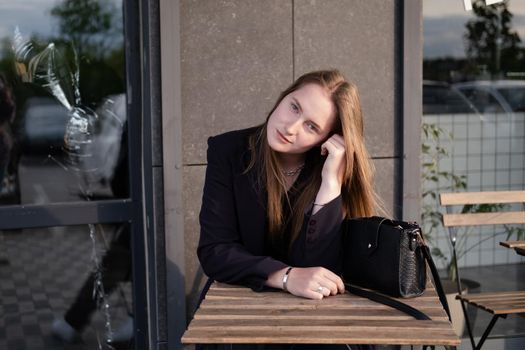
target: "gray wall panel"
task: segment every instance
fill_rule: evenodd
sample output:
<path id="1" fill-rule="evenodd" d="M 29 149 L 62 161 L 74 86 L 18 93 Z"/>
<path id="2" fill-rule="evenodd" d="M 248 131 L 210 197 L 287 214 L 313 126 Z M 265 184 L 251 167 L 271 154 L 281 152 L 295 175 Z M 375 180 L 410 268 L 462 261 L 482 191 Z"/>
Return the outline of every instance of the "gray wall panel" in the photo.
<path id="1" fill-rule="evenodd" d="M 197 304 L 198 298 L 201 290 L 207 277 L 204 276 L 196 255 L 196 251 L 199 238 L 200 228 L 198 219 L 201 203 L 206 166 L 185 166 L 183 173 L 183 179 L 184 183 L 191 183 L 191 186 L 187 186 L 183 194 L 185 238 L 185 274 L 186 299 L 187 305 L 186 310 L 189 321 Z"/>
<path id="2" fill-rule="evenodd" d="M 395 1 L 374 0 L 362 1 L 336 0 L 320 1 L 296 0 L 294 4 L 294 40 L 295 44 L 294 57 L 295 78 L 308 71 L 325 68 L 338 68 L 359 87 L 365 119 L 365 130 L 370 153 L 374 156 L 393 156 L 394 152 L 395 70 Z"/>
<path id="3" fill-rule="evenodd" d="M 181 44 L 183 139 L 183 160 L 185 164 L 205 163 L 206 157 L 206 137 L 226 131 L 255 125 L 263 122 L 280 90 L 292 82 L 292 9 L 291 2 L 278 0 L 266 1 L 193 1 L 183 0 L 181 4 Z"/>
<path id="4" fill-rule="evenodd" d="M 318 1 L 292 0 L 244 1 L 199 1 L 181 0 L 180 5 L 182 141 L 178 144 L 182 151 L 184 238 L 185 283 L 187 317 L 192 315 L 204 279 L 196 255 L 199 232 L 198 215 L 200 209 L 205 170 L 207 137 L 226 131 L 255 125 L 263 121 L 279 93 L 301 74 L 314 69 L 337 67 L 359 87 L 363 104 L 367 142 L 371 155 L 382 159 L 375 159 L 376 173 L 376 188 L 390 214 L 395 212 L 394 203 L 400 182 L 399 175 L 402 159 L 394 146 L 396 138 L 402 140 L 402 135 L 396 135 L 396 111 L 401 111 L 399 94 L 393 94 L 400 85 L 396 70 L 396 55 L 401 55 L 397 46 L 400 23 L 396 23 L 397 1 L 372 0 L 368 1 L 334 0 Z"/>
<path id="5" fill-rule="evenodd" d="M 394 170 L 399 164 L 399 159 L 387 158 L 389 159 L 374 159 L 373 161 L 376 171 L 375 182 L 376 192 L 381 199 L 388 214 L 391 216 L 395 213 L 395 188 L 396 178 L 394 175 Z"/>

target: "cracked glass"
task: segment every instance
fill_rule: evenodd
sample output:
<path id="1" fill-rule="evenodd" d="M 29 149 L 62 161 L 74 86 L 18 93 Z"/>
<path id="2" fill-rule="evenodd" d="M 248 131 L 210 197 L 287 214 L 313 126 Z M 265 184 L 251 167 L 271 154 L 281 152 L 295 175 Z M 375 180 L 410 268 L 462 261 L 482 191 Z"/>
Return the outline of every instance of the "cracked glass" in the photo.
<path id="1" fill-rule="evenodd" d="M 89 0 L 77 1 L 70 0 L 60 1 L 9 1 L 0 4 L 0 96 L 2 100 L 0 112 L 0 205 L 15 204 L 35 204 L 106 199 L 127 197 L 127 155 L 124 41 L 121 2 Z"/>
<path id="2" fill-rule="evenodd" d="M 18 0 L 0 2 L 0 206 L 63 203 L 83 201 L 97 201 L 129 197 L 125 64 L 122 0 Z M 133 347 L 133 327 L 131 283 L 130 223 L 106 224 L 93 223 L 86 225 L 7 230 L 0 232 L 0 349 L 120 349 Z"/>

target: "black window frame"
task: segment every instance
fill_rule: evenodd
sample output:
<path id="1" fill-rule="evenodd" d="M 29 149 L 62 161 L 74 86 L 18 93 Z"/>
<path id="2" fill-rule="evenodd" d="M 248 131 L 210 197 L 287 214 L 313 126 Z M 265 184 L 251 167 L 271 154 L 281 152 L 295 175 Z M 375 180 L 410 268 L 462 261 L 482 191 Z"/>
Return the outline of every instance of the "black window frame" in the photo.
<path id="1" fill-rule="evenodd" d="M 92 224 L 103 224 L 129 222 L 131 226 L 132 244 L 132 257 L 133 280 L 132 287 L 135 335 L 134 340 L 134 349 L 149 349 L 151 343 L 149 338 L 150 320 L 148 309 L 148 284 L 146 258 L 147 259 L 144 218 L 153 209 L 144 207 L 143 185 L 148 177 L 143 175 L 142 164 L 151 164 L 151 152 L 143 152 L 142 146 L 151 141 L 143 127 L 150 125 L 151 112 L 151 96 L 143 85 L 150 80 L 149 71 L 142 71 L 143 62 L 142 53 L 149 50 L 142 42 L 144 32 L 148 32 L 148 21 L 144 21 L 140 16 L 148 16 L 149 12 L 142 12 L 158 0 L 128 1 L 123 0 L 124 34 L 126 70 L 126 90 L 128 125 L 127 131 L 128 135 L 129 173 L 129 197 L 121 199 L 66 202 L 60 203 L 8 205 L 0 206 L 0 230 Z M 151 14 L 158 17 L 158 13 Z M 149 140 L 142 140 L 145 136 Z"/>

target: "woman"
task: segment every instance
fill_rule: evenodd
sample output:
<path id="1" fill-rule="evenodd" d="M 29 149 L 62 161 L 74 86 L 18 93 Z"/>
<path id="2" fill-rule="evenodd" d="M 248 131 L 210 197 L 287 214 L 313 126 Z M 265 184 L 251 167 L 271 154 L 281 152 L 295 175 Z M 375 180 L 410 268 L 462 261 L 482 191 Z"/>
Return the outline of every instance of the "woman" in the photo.
<path id="1" fill-rule="evenodd" d="M 344 292 L 344 285 L 339 275 L 341 268 L 340 251 L 340 224 L 344 218 L 373 215 L 376 205 L 372 182 L 373 172 L 364 142 L 362 113 L 357 88 L 335 70 L 313 72 L 303 75 L 281 94 L 265 123 L 254 128 L 230 132 L 208 139 L 208 162 L 200 218 L 201 234 L 197 253 L 203 269 L 210 278 L 204 291 L 203 296 L 212 280 L 248 286 L 257 291 L 272 288 L 282 289 L 300 297 L 319 299 Z"/>

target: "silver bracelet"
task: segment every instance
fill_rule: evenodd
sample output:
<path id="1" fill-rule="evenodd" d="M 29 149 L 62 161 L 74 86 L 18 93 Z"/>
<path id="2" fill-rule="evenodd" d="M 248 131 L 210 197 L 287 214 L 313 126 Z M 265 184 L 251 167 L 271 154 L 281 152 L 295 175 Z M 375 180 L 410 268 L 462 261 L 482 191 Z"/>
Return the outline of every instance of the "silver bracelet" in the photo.
<path id="1" fill-rule="evenodd" d="M 288 267 L 288 268 L 285 273 L 283 277 L 283 290 L 287 292 L 288 292 L 287 284 L 290 272 L 291 271 L 293 267 Z"/>
<path id="2" fill-rule="evenodd" d="M 318 206 L 323 207 L 327 204 L 321 204 L 313 203 L 314 206 Z"/>

